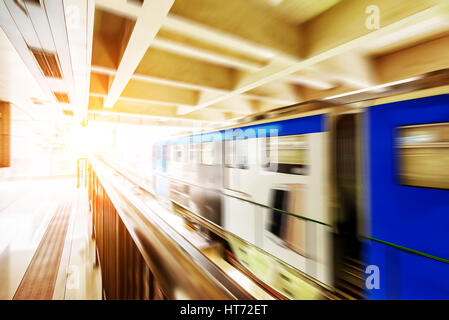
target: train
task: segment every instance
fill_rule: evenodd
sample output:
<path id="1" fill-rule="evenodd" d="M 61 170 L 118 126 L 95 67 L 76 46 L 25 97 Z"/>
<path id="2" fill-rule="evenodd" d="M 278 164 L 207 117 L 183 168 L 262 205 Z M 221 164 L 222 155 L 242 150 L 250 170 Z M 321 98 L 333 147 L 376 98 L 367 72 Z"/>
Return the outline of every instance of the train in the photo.
<path id="1" fill-rule="evenodd" d="M 152 180 L 154 191 L 161 198 L 196 215 L 229 234 L 229 249 L 247 270 L 268 283 L 271 274 L 264 262 L 248 253 L 254 248 L 327 286 L 335 288 L 351 297 L 370 299 L 448 299 L 449 294 L 449 95 L 443 90 L 412 87 L 412 93 L 405 93 L 399 86 L 371 92 L 372 97 L 336 97 L 334 101 L 315 101 L 312 109 L 309 104 L 292 106 L 272 112 L 258 114 L 226 127 L 198 133 L 169 137 L 152 144 Z M 297 298 L 293 289 L 281 285 L 280 292 L 290 298 Z"/>

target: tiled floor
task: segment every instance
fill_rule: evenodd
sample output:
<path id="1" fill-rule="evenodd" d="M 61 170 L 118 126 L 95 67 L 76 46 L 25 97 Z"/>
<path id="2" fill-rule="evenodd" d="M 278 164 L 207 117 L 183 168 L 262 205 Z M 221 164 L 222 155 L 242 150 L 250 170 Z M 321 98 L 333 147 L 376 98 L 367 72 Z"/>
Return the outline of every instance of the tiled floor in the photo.
<path id="1" fill-rule="evenodd" d="M 72 179 L 48 179 L 44 180 L 28 180 L 0 182 L 0 299 L 12 299 L 30 263 L 54 213 L 59 203 L 69 200 L 72 204 L 70 220 L 61 260 L 53 297 L 55 299 L 101 299 L 101 283 L 99 269 L 93 265 L 95 245 L 90 235 L 89 218 L 87 195 L 85 189 L 76 189 L 76 181 Z"/>

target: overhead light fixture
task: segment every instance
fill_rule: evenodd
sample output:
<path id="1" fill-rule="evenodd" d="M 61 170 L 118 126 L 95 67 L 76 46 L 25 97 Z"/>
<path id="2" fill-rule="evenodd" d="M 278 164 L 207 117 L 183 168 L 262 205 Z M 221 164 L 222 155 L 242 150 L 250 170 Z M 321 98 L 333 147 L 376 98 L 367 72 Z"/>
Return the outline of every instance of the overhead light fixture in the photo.
<path id="1" fill-rule="evenodd" d="M 376 92 L 380 92 L 384 91 L 389 87 L 410 82 L 415 81 L 423 77 L 421 76 L 415 76 L 417 77 L 413 77 L 405 79 L 387 83 L 370 87 L 363 89 L 357 90 L 328 97 L 320 99 L 320 100 L 324 101 L 336 99 L 353 95 L 361 93 Z"/>

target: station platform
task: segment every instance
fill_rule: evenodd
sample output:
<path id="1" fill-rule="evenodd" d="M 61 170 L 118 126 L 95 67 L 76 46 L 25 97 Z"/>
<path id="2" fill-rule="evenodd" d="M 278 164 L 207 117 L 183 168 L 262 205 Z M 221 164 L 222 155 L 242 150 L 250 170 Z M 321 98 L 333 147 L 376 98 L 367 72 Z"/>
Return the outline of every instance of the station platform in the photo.
<path id="1" fill-rule="evenodd" d="M 2 196 L 0 200 L 0 242 L 2 246 L 0 250 L 0 299 L 40 300 L 58 299 L 101 299 L 101 280 L 99 267 L 95 265 L 95 244 L 91 234 L 91 227 L 86 189 L 76 189 L 76 178 L 43 178 L 0 182 L 0 192 Z"/>
<path id="2" fill-rule="evenodd" d="M 273 287 L 263 283 L 237 262 L 230 258 L 225 235 L 213 234 L 214 230 L 205 231 L 205 225 L 187 212 L 164 204 L 148 189 L 149 183 L 131 171 L 119 165 L 99 158 L 84 160 L 78 163 L 80 169 L 78 178 L 41 178 L 6 180 L 0 183 L 0 193 L 4 195 L 0 203 L 1 238 L 0 259 L 0 299 L 12 300 L 34 300 L 157 299 L 259 299 L 268 300 L 289 298 L 273 288 L 280 285 L 287 288 L 288 282 L 295 280 L 295 285 L 301 289 L 300 299 L 333 299 L 338 297 L 305 278 L 300 281 L 285 269 L 272 262 L 273 276 L 285 278 L 283 286 L 279 279 Z M 245 244 L 241 243 L 240 250 L 250 249 Z"/>

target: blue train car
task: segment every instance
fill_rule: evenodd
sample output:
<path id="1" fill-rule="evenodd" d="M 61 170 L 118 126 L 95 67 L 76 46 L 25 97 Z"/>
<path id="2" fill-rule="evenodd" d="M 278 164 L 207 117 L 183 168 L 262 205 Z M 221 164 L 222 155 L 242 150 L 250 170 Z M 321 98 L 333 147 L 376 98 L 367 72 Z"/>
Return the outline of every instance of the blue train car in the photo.
<path id="1" fill-rule="evenodd" d="M 449 188 L 447 190 L 449 170 L 449 94 L 397 102 L 368 108 L 366 116 L 365 137 L 369 143 L 366 156 L 366 174 L 368 191 L 365 200 L 365 212 L 369 225 L 368 229 L 371 237 L 418 251 L 436 257 L 448 259 L 449 255 Z M 380 289 L 366 290 L 366 297 L 376 299 L 449 299 L 449 264 L 430 258 L 397 249 L 382 243 L 364 240 L 364 254 L 367 264 L 377 265 L 380 270 Z M 415 164 L 423 168 L 413 168 L 413 173 L 433 173 L 439 175 L 437 180 L 441 185 L 432 185 L 422 179 L 416 182 L 408 181 L 401 176 L 405 163 L 399 147 L 403 141 L 399 141 L 400 131 L 407 128 L 416 128 L 413 135 L 408 136 L 409 150 L 423 150 L 417 156 L 424 158 Z M 443 135 L 436 142 L 432 138 L 432 132 L 428 129 L 438 124 Z M 428 172 L 427 166 L 442 166 L 445 171 L 439 171 L 437 167 L 434 172 Z"/>
<path id="2" fill-rule="evenodd" d="M 305 115 L 299 114 L 283 118 L 270 118 L 210 132 L 171 138 L 154 145 L 153 162 L 155 191 L 178 205 L 204 218 L 233 236 L 228 239 L 235 254 L 249 271 L 264 277 L 246 256 L 241 255 L 241 242 L 251 245 L 325 284 L 353 297 L 372 299 L 449 299 L 449 175 L 449 94 L 358 108 L 336 108 L 331 112 L 325 110 Z M 282 294 L 296 299 L 294 290 L 281 287 Z M 239 247 L 230 239 L 239 238 Z"/>

